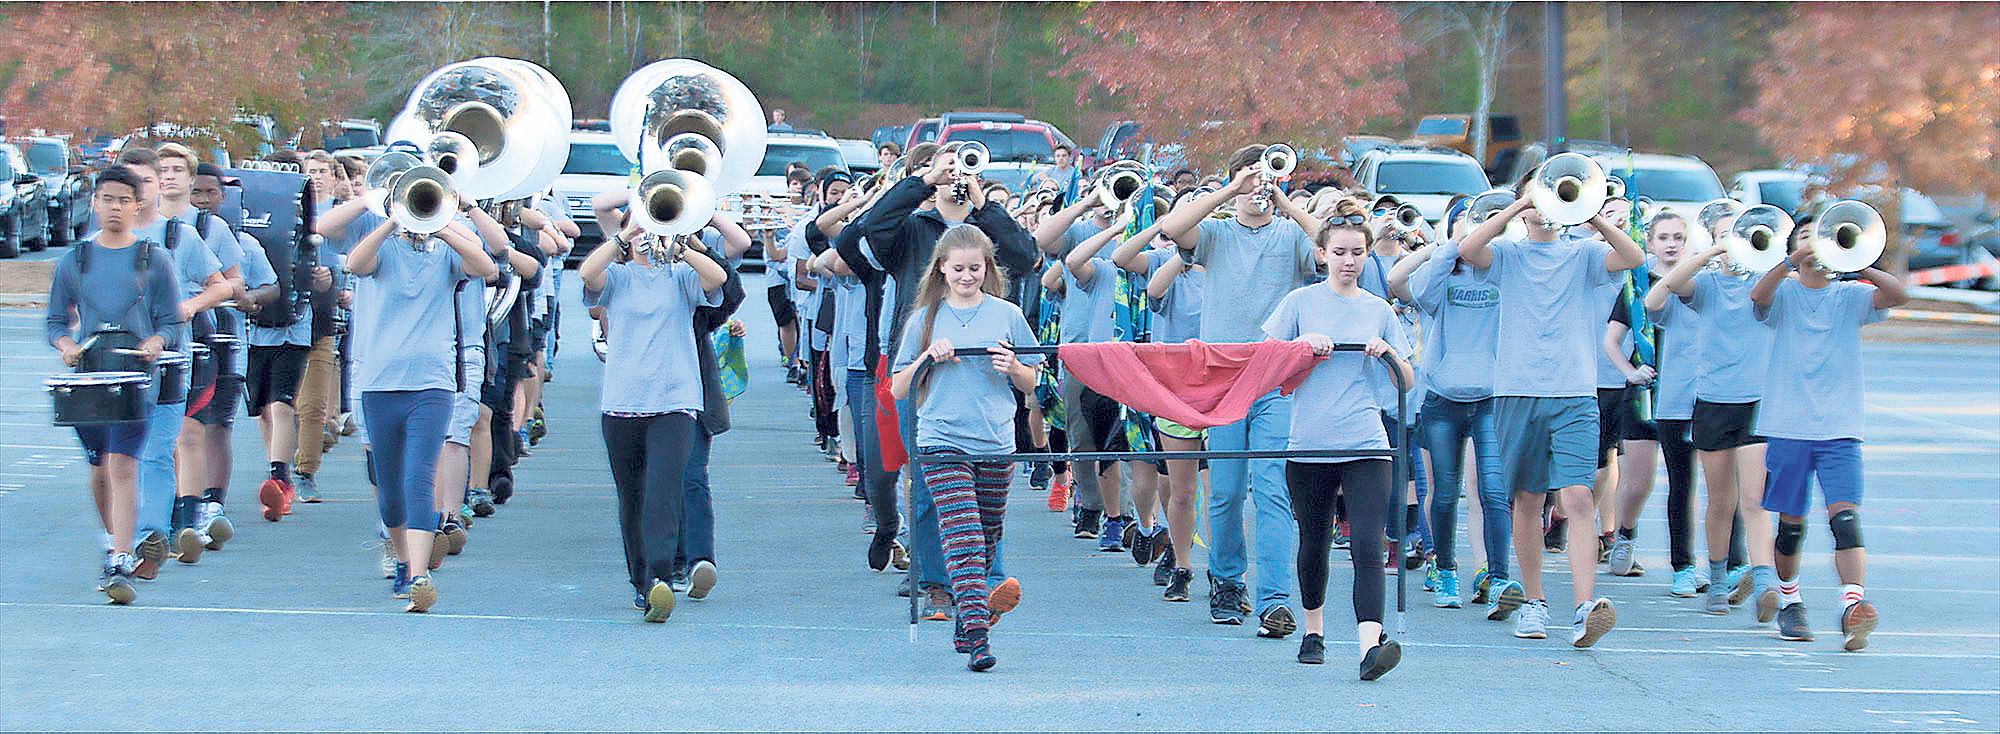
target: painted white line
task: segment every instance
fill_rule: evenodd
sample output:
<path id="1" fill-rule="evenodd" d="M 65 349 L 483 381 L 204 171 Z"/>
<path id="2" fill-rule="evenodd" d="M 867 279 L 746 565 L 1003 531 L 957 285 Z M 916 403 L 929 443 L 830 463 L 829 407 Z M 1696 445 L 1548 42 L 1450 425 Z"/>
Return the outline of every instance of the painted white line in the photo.
<path id="1" fill-rule="evenodd" d="M 1885 710 L 1876 710 L 1863 708 L 1864 713 L 1880 715 L 1961 715 L 1959 711 L 1951 710 L 1925 711 Z"/>
<path id="2" fill-rule="evenodd" d="M 1848 693 L 1902 695 L 1962 695 L 1993 696 L 2000 695 L 2000 690 L 1964 689 L 1878 689 L 1799 687 L 1797 691 L 1817 693 Z"/>
<path id="3" fill-rule="evenodd" d="M 1864 401 L 1867 410 L 1871 412 L 1883 412 L 1905 417 L 1915 422 L 1919 422 L 1959 431 L 1986 439 L 2000 440 L 2000 432 L 1974 428 L 1930 417 L 1922 414 L 1889 407 L 1873 401 Z"/>
<path id="4" fill-rule="evenodd" d="M 1618 626 L 1615 631 L 1629 632 L 1684 633 L 1748 635 L 1776 637 L 1773 629 L 1709 629 L 1687 628 L 1633 627 Z M 1876 631 L 1869 633 L 1871 637 L 1889 636 L 1927 638 L 1931 637 L 1950 638 L 1973 638 L 2000 639 L 2000 634 L 1967 632 L 1888 632 Z M 1836 636 L 1840 634 L 1838 630 L 1820 630 L 1818 634 Z"/>
<path id="5" fill-rule="evenodd" d="M 9 443 L 0 443 L 0 448 L 9 449 L 57 450 L 74 450 L 81 454 L 81 448 L 76 445 L 13 444 Z"/>

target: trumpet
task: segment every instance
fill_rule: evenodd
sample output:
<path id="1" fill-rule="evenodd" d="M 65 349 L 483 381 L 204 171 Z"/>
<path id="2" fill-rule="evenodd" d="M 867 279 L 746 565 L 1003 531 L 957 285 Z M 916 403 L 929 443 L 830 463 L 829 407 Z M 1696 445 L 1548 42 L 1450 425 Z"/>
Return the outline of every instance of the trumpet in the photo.
<path id="1" fill-rule="evenodd" d="M 1528 188 L 1528 196 L 1543 219 L 1552 228 L 1580 225 L 1598 215 L 1611 191 L 1603 168 L 1594 160 L 1579 153 L 1562 153 L 1548 159 L 1534 173 Z"/>
<path id="2" fill-rule="evenodd" d="M 987 166 L 990 161 L 990 155 L 985 145 L 977 141 L 950 144 L 948 154 L 954 166 L 954 177 L 952 189 L 952 197 L 956 203 L 964 204 L 969 201 L 971 183 Z"/>
<path id="3" fill-rule="evenodd" d="M 1257 193 L 1252 196 L 1252 203 L 1260 214 L 1269 214 L 1273 208 L 1271 188 L 1275 186 L 1276 181 L 1289 176 L 1296 169 L 1298 162 L 1297 154 L 1288 144 L 1278 143 L 1267 147 L 1260 158 L 1257 167 L 1260 183 Z"/>
<path id="4" fill-rule="evenodd" d="M 1829 275 L 1856 272 L 1869 268 L 1881 256 L 1886 246 L 1886 228 L 1880 213 L 1872 206 L 1857 200 L 1839 200 L 1828 206 L 1814 221 L 1808 242 L 1820 271 Z"/>

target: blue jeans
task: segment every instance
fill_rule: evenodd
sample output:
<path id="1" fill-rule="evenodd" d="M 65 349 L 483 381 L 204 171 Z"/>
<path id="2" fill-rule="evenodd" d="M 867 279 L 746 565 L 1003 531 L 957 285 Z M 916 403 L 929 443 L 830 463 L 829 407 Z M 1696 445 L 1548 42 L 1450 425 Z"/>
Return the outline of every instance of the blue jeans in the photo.
<path id="1" fill-rule="evenodd" d="M 713 437 L 697 420 L 693 430 L 693 439 L 682 476 L 684 491 L 676 568 L 684 569 L 701 560 L 714 561 L 714 515 L 709 480 L 709 460 Z"/>
<path id="2" fill-rule="evenodd" d="M 134 539 L 143 539 L 153 532 L 164 539 L 171 538 L 172 511 L 176 492 L 176 478 L 174 454 L 178 437 L 181 432 L 186 405 L 183 401 L 169 404 L 155 404 L 149 410 L 144 447 L 137 458 L 137 512 Z"/>
<path id="3" fill-rule="evenodd" d="M 1415 495 L 1415 506 L 1422 507 L 1428 493 L 1425 467 L 1421 457 L 1418 437 L 1426 417 L 1420 413 L 1414 417 L 1410 425 L 1405 425 L 1393 418 L 1391 413 L 1383 411 L 1382 416 L 1386 434 L 1392 445 L 1402 453 L 1404 464 L 1409 469 L 1405 481 L 1414 483 Z M 1394 537 L 1395 524 L 1406 522 L 1407 508 L 1412 505 L 1404 499 L 1402 487 L 1392 488 L 1389 513 L 1386 517 L 1384 528 L 1389 537 Z M 1431 529 L 1420 512 L 1414 527 L 1403 527 L 1400 540 L 1414 534 L 1418 535 L 1422 544 L 1428 547 L 1435 545 Z"/>
<path id="4" fill-rule="evenodd" d="M 454 393 L 446 388 L 402 391 L 364 391 L 361 403 L 371 442 L 371 453 L 376 469 L 378 511 L 385 526 L 392 529 L 437 530 L 440 517 L 433 504 L 433 488 L 436 463 L 448 430 Z"/>
<path id="5" fill-rule="evenodd" d="M 939 515 L 934 499 L 923 479 L 922 473 L 912 464 L 902 473 L 910 479 L 909 491 L 912 508 L 910 523 L 911 552 L 919 572 L 918 583 L 926 588 L 949 589 L 940 532 Z M 898 400 L 898 418 L 907 448 L 911 446 L 916 432 L 916 404 L 911 399 Z M 987 559 L 989 584 L 997 584 L 1006 578 L 1002 564 L 1004 543 L 996 540 L 991 557 Z M 917 453 L 911 447 L 910 456 L 913 460 Z"/>
<path id="6" fill-rule="evenodd" d="M 884 471 L 875 421 L 875 380 L 872 373 L 865 370 L 846 370 L 845 389 L 853 432 L 855 466 L 870 510 L 876 523 L 878 535 L 895 536 L 900 531 L 899 506 L 896 497 L 896 474 Z"/>
<path id="7" fill-rule="evenodd" d="M 1255 559 L 1258 569 L 1255 612 L 1261 614 L 1270 607 L 1287 603 L 1294 583 L 1295 529 L 1285 475 L 1285 460 L 1281 459 L 1211 460 L 1211 492 L 1208 500 L 1209 522 L 1209 574 L 1241 586 L 1249 564 L 1244 526 L 1243 504 L 1247 494 L 1255 509 Z M 1285 449 L 1290 429 L 1291 399 L 1271 392 L 1255 400 L 1243 421 L 1208 429 L 1208 450 Z"/>
<path id="8" fill-rule="evenodd" d="M 1428 392 L 1421 409 L 1420 436 L 1423 448 L 1431 454 L 1434 483 L 1430 506 L 1430 525 L 1436 537 L 1434 547 L 1439 568 L 1456 570 L 1455 547 L 1456 512 L 1461 494 L 1464 442 L 1469 438 L 1473 442 L 1488 572 L 1494 578 L 1508 578 L 1511 527 L 1510 498 L 1502 478 L 1499 441 L 1490 399 L 1468 402 L 1453 401 Z"/>

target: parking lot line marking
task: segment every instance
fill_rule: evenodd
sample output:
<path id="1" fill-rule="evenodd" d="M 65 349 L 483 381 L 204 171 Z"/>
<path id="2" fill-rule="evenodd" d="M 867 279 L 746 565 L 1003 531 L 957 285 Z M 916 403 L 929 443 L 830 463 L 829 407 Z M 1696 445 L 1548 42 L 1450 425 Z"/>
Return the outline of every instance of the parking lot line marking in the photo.
<path id="1" fill-rule="evenodd" d="M 1691 633 L 1708 634 L 1721 634 L 1767 636 L 1775 637 L 1775 631 L 1771 629 L 1712 629 L 1690 628 L 1634 627 L 1618 626 L 1616 630 L 1622 632 Z M 1869 633 L 1871 637 L 1888 636 L 1926 638 L 1931 637 L 2000 639 L 2000 634 L 1969 632 L 1954 633 L 1948 632 L 1890 632 L 1876 631 Z M 1818 634 L 1838 636 L 1839 630 L 1819 630 Z"/>
<path id="2" fill-rule="evenodd" d="M 1869 411 L 1878 411 L 1897 415 L 1915 421 L 1952 429 L 1989 439 L 2000 439 L 2000 432 L 1975 428 L 1931 417 L 1921 414 L 1887 406 L 1874 401 L 1864 401 L 1865 409 Z"/>
<path id="3" fill-rule="evenodd" d="M 1800 687 L 1797 691 L 1817 693 L 1850 693 L 1904 695 L 1966 695 L 1989 696 L 2000 695 L 2000 690 L 1964 689 L 1875 689 Z"/>

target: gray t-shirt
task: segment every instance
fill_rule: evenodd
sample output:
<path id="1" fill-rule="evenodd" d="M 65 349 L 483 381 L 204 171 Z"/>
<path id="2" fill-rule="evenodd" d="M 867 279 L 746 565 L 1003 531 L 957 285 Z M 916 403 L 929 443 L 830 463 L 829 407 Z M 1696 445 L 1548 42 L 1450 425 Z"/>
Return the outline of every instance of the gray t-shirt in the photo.
<path id="1" fill-rule="evenodd" d="M 1394 410 L 1395 382 L 1383 362 L 1359 352 L 1336 351 L 1313 367 L 1307 378 L 1293 394 L 1291 422 L 1287 450 L 1324 449 L 1352 450 L 1389 448 L 1380 412 Z M 1404 330 L 1389 303 L 1365 291 L 1354 297 L 1341 296 L 1323 283 L 1299 288 L 1284 296 L 1260 328 L 1269 339 L 1290 340 L 1309 333 L 1327 335 L 1335 344 L 1362 344 L 1378 337 L 1386 341 L 1397 354 L 1407 358 L 1411 350 Z M 1337 463 L 1358 460 L 1353 457 L 1289 458 L 1302 463 Z"/>
<path id="2" fill-rule="evenodd" d="M 1648 310 L 1647 317 L 1660 331 L 1656 371 L 1654 417 L 1660 420 L 1691 420 L 1695 396 L 1695 382 L 1700 366 L 1699 316 L 1685 302 L 1671 296 L 1662 310 Z"/>
<path id="3" fill-rule="evenodd" d="M 1698 316 L 1701 360 L 1695 384 L 1695 397 L 1700 401 L 1735 404 L 1756 402 L 1762 394 L 1771 349 L 1771 329 L 1757 318 L 1748 294 L 1754 286 L 1755 277 L 1732 275 L 1705 269 L 1695 274 L 1693 295 L 1684 299 Z"/>
<path id="4" fill-rule="evenodd" d="M 916 445 L 920 448 L 949 448 L 970 453 L 1011 453 L 1015 450 L 1014 431 L 1015 400 L 1008 378 L 993 370 L 988 356 L 970 356 L 952 362 L 931 364 L 924 384 L 913 387 L 918 396 Z M 891 368 L 899 371 L 913 363 L 935 340 L 946 339 L 955 348 L 997 346 L 1002 340 L 1019 347 L 1039 344 L 1018 306 L 989 294 L 973 307 L 960 309 L 944 304 L 933 325 L 929 343 L 921 341 L 927 308 L 912 309 Z M 1040 365 L 1043 356 L 1022 354 L 1017 357 L 1023 364 Z"/>
<path id="5" fill-rule="evenodd" d="M 392 237 L 379 246 L 375 271 L 360 278 L 369 287 L 357 289 L 353 337 L 357 342 L 354 353 L 368 355 L 365 360 L 356 357 L 351 373 L 355 389 L 366 392 L 437 389 L 452 390 L 456 387 L 453 321 L 457 313 L 454 297 L 456 283 L 465 277 L 458 252 L 435 239 L 429 252 L 418 252 L 402 237 Z"/>
<path id="6" fill-rule="evenodd" d="M 1160 297 L 1148 299 L 1148 308 L 1155 316 L 1153 323 L 1153 341 L 1159 343 L 1179 343 L 1200 337 L 1200 320 L 1205 288 L 1206 272 L 1184 268 Z M 1153 249 L 1145 253 L 1144 266 L 1146 270 L 1144 277 L 1148 278 L 1169 259 L 1178 256 L 1174 250 Z"/>
<path id="7" fill-rule="evenodd" d="M 1064 288 L 1059 335 L 1062 344 L 1111 341 L 1114 335 L 1113 308 L 1118 269 L 1110 259 L 1101 255 L 1091 258 L 1092 269 L 1091 278 L 1085 279 L 1076 278 L 1076 273 L 1065 265 L 1062 276 Z"/>
<path id="8" fill-rule="evenodd" d="M 1601 347 L 1603 337 L 1608 330 L 1613 309 L 1623 294 L 1623 285 L 1627 277 L 1623 273 L 1598 287 L 1597 295 L 1601 300 L 1600 311 L 1604 317 L 1600 322 L 1600 328 L 1597 333 L 1600 348 L 1596 350 L 1596 376 L 1598 389 L 1615 389 L 1625 387 L 1628 383 L 1623 373 L 1616 368 Z M 1633 341 L 1629 330 L 1621 340 L 1621 353 L 1630 355 Z"/>
<path id="9" fill-rule="evenodd" d="M 700 306 L 718 306 L 721 302 L 721 288 L 703 291 L 698 273 L 688 263 L 676 262 L 654 268 L 634 261 L 611 264 L 606 270 L 602 291 L 585 290 L 585 304 L 606 307 L 607 349 L 600 398 L 600 412 L 650 415 L 674 412 L 698 412 L 703 406 L 700 364 L 691 326 L 695 309 Z"/>
<path id="10" fill-rule="evenodd" d="M 1769 306 L 1758 313 L 1774 334 L 1769 355 L 1771 363 L 1785 366 L 1769 375 L 1757 413 L 1755 435 L 1798 440 L 1862 439 L 1863 424 L 1860 326 L 1885 320 L 1887 311 L 1875 308 L 1872 301 L 1877 287 L 1862 282 L 1838 281 L 1818 289 L 1809 288 L 1793 278 L 1780 283 Z"/>
<path id="11" fill-rule="evenodd" d="M 1105 227 L 1098 225 L 1094 216 L 1086 216 L 1078 219 L 1067 228 L 1058 239 L 1058 257 L 1065 257 L 1077 246 L 1091 237 L 1103 231 Z"/>
<path id="12" fill-rule="evenodd" d="M 1486 274 L 1501 291 L 1499 329 L 1494 362 L 1494 394 L 1498 396 L 1552 397 L 1595 397 L 1596 366 L 1606 314 L 1600 312 L 1599 286 L 1615 277 L 1604 266 L 1611 247 L 1599 240 L 1560 238 L 1555 242 L 1538 243 L 1497 240 L 1490 244 L 1492 260 Z"/>
<path id="13" fill-rule="evenodd" d="M 1208 343 L 1258 341 L 1264 337 L 1259 328 L 1287 293 L 1313 280 L 1315 271 L 1311 242 L 1296 223 L 1288 219 L 1276 219 L 1260 228 L 1249 228 L 1233 218 L 1227 220 L 1210 218 L 1199 223 L 1195 260 L 1220 282 L 1229 284 L 1229 298 L 1206 299 L 1201 312 L 1200 338 Z"/>
<path id="14" fill-rule="evenodd" d="M 1500 323 L 1500 290 L 1485 274 L 1468 266 L 1456 267 L 1458 251 L 1454 243 L 1434 249 L 1429 258 L 1411 273 L 1408 285 L 1416 307 L 1427 316 L 1420 378 L 1432 392 L 1453 401 L 1472 402 L 1493 396 L 1493 364 Z"/>
<path id="15" fill-rule="evenodd" d="M 116 249 L 97 246 L 94 239 L 64 251 L 53 269 L 45 316 L 45 341 L 53 346 L 60 336 L 68 336 L 79 343 L 106 324 L 116 324 L 143 340 L 163 331 L 171 342 L 172 334 L 183 328 L 178 312 L 178 289 L 172 263 L 164 248 L 154 243 L 148 259 L 146 279 L 137 274 L 139 243 Z M 85 248 L 89 248 L 89 273 L 83 273 L 79 259 Z M 77 313 L 72 321 L 72 308 Z"/>

